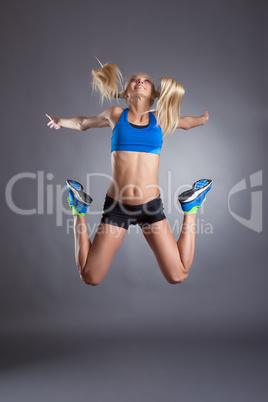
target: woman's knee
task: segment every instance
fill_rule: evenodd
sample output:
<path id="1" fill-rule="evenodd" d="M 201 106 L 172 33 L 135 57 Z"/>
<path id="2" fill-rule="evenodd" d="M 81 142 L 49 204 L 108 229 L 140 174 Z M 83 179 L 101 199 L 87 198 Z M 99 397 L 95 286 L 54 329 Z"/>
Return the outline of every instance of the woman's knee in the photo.
<path id="1" fill-rule="evenodd" d="M 85 277 L 81 277 L 81 278 L 86 285 L 94 286 L 98 286 L 101 282 L 103 280 L 98 280 Z"/>
<path id="2" fill-rule="evenodd" d="M 80 273 L 81 280 L 87 285 L 93 286 L 97 286 L 102 282 L 103 278 L 97 277 L 95 277 L 91 275 L 85 274 L 87 273 L 82 273 L 81 275 Z"/>
<path id="3" fill-rule="evenodd" d="M 169 281 L 167 282 L 173 285 L 181 283 L 188 277 L 188 273 L 180 273 L 182 274 L 174 275 L 170 275 L 166 276 L 166 280 Z"/>
<path id="4" fill-rule="evenodd" d="M 80 272 L 80 276 L 83 282 L 88 285 L 92 286 L 96 286 L 100 284 L 103 280 L 108 270 L 107 266 L 103 267 L 100 265 L 94 266 L 87 264 Z"/>

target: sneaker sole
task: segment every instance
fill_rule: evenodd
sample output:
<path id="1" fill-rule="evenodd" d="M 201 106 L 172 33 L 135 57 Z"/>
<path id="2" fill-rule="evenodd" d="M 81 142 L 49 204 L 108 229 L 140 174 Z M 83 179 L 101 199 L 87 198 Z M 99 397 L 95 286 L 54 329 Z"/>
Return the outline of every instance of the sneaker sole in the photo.
<path id="1" fill-rule="evenodd" d="M 68 189 L 69 190 L 71 191 L 75 199 L 83 205 L 86 206 L 90 206 L 90 205 L 93 201 L 93 199 L 87 194 L 83 191 L 83 187 L 80 183 L 76 182 L 77 183 L 80 185 L 80 190 L 78 190 L 73 186 L 71 182 L 75 180 L 68 180 L 70 179 L 66 180 L 66 185 Z"/>
<path id="2" fill-rule="evenodd" d="M 186 191 L 179 195 L 178 199 L 181 204 L 184 204 L 189 203 L 193 201 L 201 194 L 206 191 L 210 191 L 209 190 L 211 187 L 213 182 L 209 179 L 201 179 L 199 180 L 193 184 L 192 189 Z M 207 182 L 208 183 L 197 189 L 195 187 L 198 182 L 203 181 L 202 180 Z"/>

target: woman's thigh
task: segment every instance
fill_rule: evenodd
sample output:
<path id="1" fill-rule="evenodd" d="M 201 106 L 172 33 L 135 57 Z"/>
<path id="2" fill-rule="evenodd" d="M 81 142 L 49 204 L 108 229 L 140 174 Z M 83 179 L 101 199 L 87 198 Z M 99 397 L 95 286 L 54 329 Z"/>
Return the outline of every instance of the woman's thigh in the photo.
<path id="1" fill-rule="evenodd" d="M 105 276 L 108 270 L 114 256 L 119 247 L 123 240 L 127 232 L 127 230 L 118 226 L 107 224 L 100 222 L 99 226 L 92 243 L 90 249 L 85 267 L 83 271 L 83 278 L 86 282 L 91 283 L 97 284 L 101 282 Z"/>
<path id="2" fill-rule="evenodd" d="M 180 256 L 177 244 L 167 220 L 167 218 L 144 227 L 142 230 L 145 238 L 154 253 L 161 271 L 168 282 L 172 283 L 176 283 L 181 282 L 185 279 L 186 275 Z"/>

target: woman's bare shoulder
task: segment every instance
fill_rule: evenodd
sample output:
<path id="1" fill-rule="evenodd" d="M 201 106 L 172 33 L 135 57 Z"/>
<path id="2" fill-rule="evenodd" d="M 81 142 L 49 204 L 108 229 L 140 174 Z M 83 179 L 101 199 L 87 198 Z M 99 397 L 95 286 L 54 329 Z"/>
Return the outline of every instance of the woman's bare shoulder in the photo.
<path id="1" fill-rule="evenodd" d="M 120 107 L 116 106 L 113 106 L 106 110 L 107 116 L 107 118 L 109 119 L 112 129 L 115 126 L 121 115 L 124 109 Z"/>
<path id="2" fill-rule="evenodd" d="M 111 106 L 111 115 L 116 116 L 121 115 L 124 109 L 121 107 L 117 106 L 113 106 L 112 108 Z"/>
<path id="3" fill-rule="evenodd" d="M 115 125 L 124 109 L 121 108 L 121 107 L 113 106 L 106 109 L 96 116 L 95 117 L 87 118 L 87 120 L 91 122 L 91 127 L 89 128 L 96 127 L 109 127 L 109 126 L 113 128 Z"/>

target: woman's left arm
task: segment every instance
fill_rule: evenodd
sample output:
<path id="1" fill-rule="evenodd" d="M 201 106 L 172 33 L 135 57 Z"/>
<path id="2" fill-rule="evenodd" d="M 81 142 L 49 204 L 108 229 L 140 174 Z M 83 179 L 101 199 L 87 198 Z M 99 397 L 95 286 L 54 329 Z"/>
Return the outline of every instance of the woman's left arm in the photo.
<path id="1" fill-rule="evenodd" d="M 204 114 L 198 117 L 186 116 L 184 116 L 180 118 L 178 128 L 186 130 L 202 125 L 203 125 L 208 121 L 209 117 L 208 111 L 206 109 L 204 113 Z"/>

